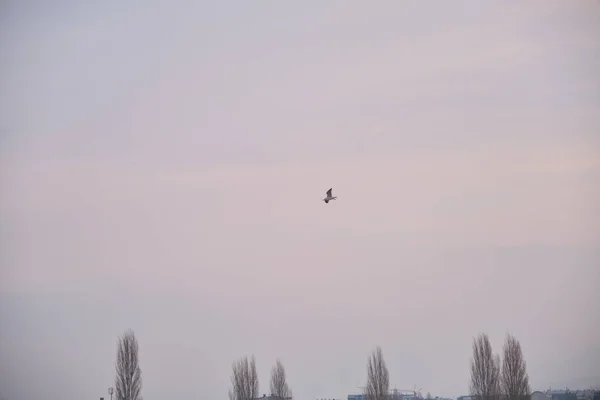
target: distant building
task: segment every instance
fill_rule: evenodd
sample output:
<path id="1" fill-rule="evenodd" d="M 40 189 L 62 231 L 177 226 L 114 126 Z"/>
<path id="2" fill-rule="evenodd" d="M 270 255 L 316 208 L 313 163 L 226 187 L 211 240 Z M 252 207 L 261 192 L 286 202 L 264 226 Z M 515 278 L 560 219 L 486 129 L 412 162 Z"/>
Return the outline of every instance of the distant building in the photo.
<path id="1" fill-rule="evenodd" d="M 551 395 L 548 394 L 540 391 L 535 391 L 531 393 L 531 400 L 551 400 Z"/>
<path id="2" fill-rule="evenodd" d="M 395 400 L 423 400 L 416 392 L 408 391 L 403 391 L 392 389 L 389 394 L 389 398 Z M 351 394 L 347 396 L 347 400 L 368 400 L 367 395 L 365 394 Z"/>
<path id="3" fill-rule="evenodd" d="M 281 397 L 270 395 L 268 396 L 265 394 L 264 393 L 262 397 L 255 398 L 254 400 L 292 400 L 292 397 Z"/>
<path id="4" fill-rule="evenodd" d="M 566 389 L 564 390 L 548 390 L 543 392 L 541 391 L 535 391 L 531 393 L 531 400 L 594 400 L 595 391 L 591 389 L 583 390 L 570 390 Z"/>
<path id="5" fill-rule="evenodd" d="M 416 393 L 412 392 L 403 392 L 393 391 L 392 395 L 394 399 L 411 400 L 415 400 L 419 399 L 419 398 Z"/>
<path id="6" fill-rule="evenodd" d="M 598 393 L 598 391 L 592 389 L 589 389 L 585 390 L 580 390 L 576 391 L 576 396 L 578 400 L 593 400 L 594 398 L 600 396 L 596 393 Z"/>
<path id="7" fill-rule="evenodd" d="M 364 394 L 350 394 L 349 396 L 348 394 L 347 400 L 367 400 L 367 396 Z"/>

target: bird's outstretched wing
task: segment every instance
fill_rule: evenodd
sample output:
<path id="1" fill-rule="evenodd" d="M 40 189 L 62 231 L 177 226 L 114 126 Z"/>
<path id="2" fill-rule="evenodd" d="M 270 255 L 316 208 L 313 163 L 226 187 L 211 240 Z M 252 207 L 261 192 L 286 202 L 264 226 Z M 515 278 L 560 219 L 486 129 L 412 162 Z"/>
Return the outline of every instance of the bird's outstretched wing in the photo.
<path id="1" fill-rule="evenodd" d="M 328 197 L 332 197 L 332 188 L 330 188 L 326 193 Z"/>

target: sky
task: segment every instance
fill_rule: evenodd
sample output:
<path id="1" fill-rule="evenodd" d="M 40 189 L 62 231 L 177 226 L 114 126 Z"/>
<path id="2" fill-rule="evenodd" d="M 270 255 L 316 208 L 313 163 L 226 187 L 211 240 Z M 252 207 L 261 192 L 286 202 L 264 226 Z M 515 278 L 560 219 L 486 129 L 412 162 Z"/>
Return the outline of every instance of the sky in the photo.
<path id="1" fill-rule="evenodd" d="M 0 395 L 9 400 L 108 398 L 107 388 L 113 384 L 118 336 L 132 328 L 139 342 L 144 399 L 226 399 L 233 361 L 255 354 L 262 393 L 268 393 L 270 370 L 278 357 L 284 362 L 295 399 L 340 398 L 360 391 L 365 382 L 367 356 L 380 344 L 389 369 L 392 387 L 451 397 L 468 394 L 472 337 L 487 332 L 495 352 L 500 352 L 506 333 L 513 333 L 522 344 L 532 389 L 600 386 L 599 286 L 600 282 L 600 2 L 593 0 L 476 1 L 275 1 L 169 2 L 165 0 L 53 1 L 3 1 L 0 21 Z M 327 204 L 321 201 L 330 186 L 338 199 Z"/>

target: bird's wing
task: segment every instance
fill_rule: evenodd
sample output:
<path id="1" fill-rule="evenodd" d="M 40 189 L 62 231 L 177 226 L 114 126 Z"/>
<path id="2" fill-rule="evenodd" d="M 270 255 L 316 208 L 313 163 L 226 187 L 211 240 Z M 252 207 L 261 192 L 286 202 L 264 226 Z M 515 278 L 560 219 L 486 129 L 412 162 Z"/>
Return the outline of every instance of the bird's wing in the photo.
<path id="1" fill-rule="evenodd" d="M 330 188 L 326 193 L 328 197 L 331 197 L 332 195 L 332 188 Z"/>

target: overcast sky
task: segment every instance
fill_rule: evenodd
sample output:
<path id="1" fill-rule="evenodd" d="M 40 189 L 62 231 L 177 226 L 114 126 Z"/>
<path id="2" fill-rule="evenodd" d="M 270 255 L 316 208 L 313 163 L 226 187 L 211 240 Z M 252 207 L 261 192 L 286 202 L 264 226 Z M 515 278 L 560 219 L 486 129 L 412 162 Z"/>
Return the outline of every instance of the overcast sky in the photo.
<path id="1" fill-rule="evenodd" d="M 393 386 L 445 396 L 467 395 L 472 337 L 486 331 L 498 352 L 507 331 L 521 340 L 533 389 L 600 386 L 600 266 L 600 3 L 594 0 L 468 1 L 247 1 L 195 2 L 156 0 L 58 1 L 3 2 L 0 21 L 0 394 L 11 400 L 108 398 L 107 388 L 113 384 L 117 337 L 131 327 L 139 340 L 144 399 L 226 399 L 232 362 L 243 355 L 256 355 L 262 393 L 268 393 L 269 370 L 278 356 L 284 362 L 296 399 L 344 398 L 366 382 L 366 359 L 377 344 L 382 346 Z M 339 199 L 326 205 L 321 200 L 331 186 Z"/>

